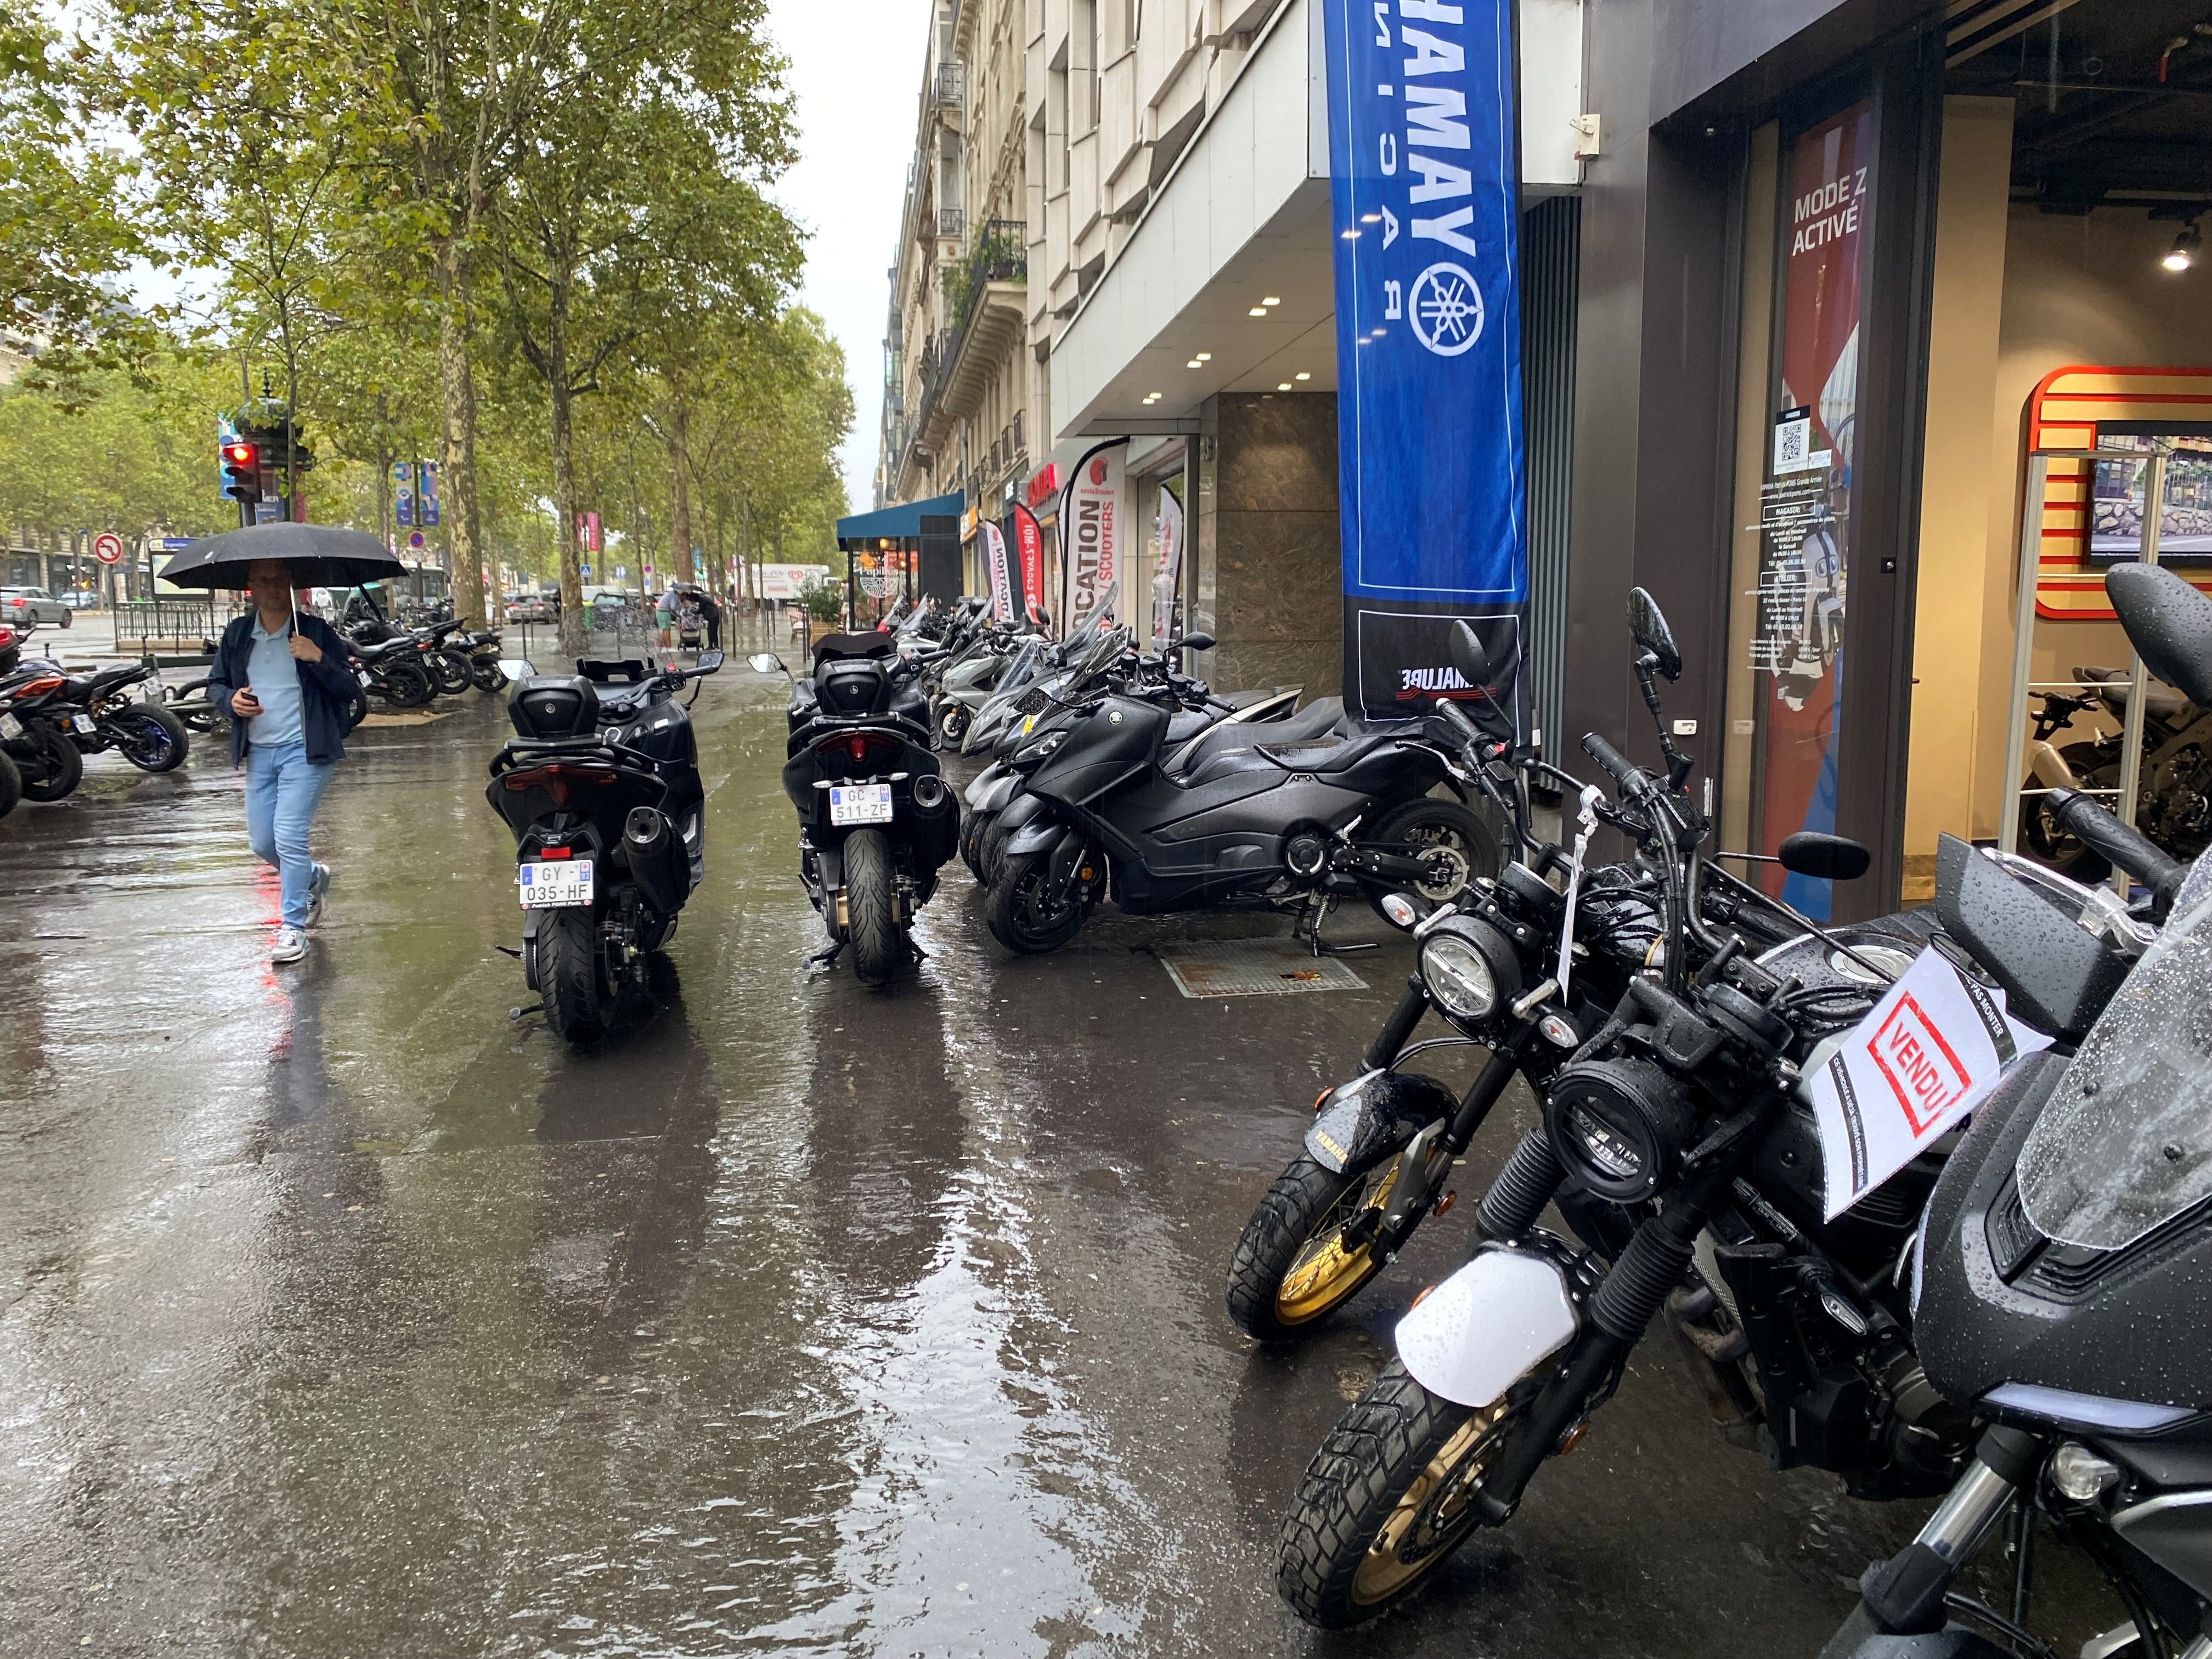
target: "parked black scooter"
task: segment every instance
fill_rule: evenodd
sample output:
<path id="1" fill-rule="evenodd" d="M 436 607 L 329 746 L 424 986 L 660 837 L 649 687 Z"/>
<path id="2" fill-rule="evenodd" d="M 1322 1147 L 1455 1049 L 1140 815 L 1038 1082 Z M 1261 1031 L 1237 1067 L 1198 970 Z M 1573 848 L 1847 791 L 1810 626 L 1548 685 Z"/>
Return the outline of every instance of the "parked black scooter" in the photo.
<path id="1" fill-rule="evenodd" d="M 76 790 L 83 775 L 82 755 L 69 734 L 73 713 L 66 700 L 69 677 L 52 663 L 33 660 L 0 678 L 0 746 L 20 775 L 21 797 L 40 803 L 60 801 Z"/>
<path id="2" fill-rule="evenodd" d="M 508 710 L 518 734 L 492 762 L 486 799 L 516 835 L 520 897 L 526 912 L 520 956 L 528 987 L 540 994 L 548 1024 L 565 1040 L 582 1044 L 603 1036 L 618 1009 L 643 997 L 650 956 L 674 934 L 679 911 L 704 874 L 703 792 L 688 708 L 673 698 L 678 689 L 720 670 L 722 653 L 709 651 L 690 671 L 659 670 L 641 660 L 579 660 L 575 675 L 540 676 L 521 661 L 504 665 L 517 684 Z"/>
<path id="3" fill-rule="evenodd" d="M 783 788 L 799 814 L 801 876 L 832 942 L 817 960 L 832 961 L 849 944 L 857 977 L 872 987 L 886 984 L 902 962 L 919 954 L 909 936 L 914 912 L 935 892 L 939 871 L 957 846 L 960 811 L 931 750 L 928 706 L 921 687 L 897 656 L 892 635 L 882 633 L 829 635 L 817 644 L 815 672 L 810 682 L 793 681 Z M 780 659 L 764 653 L 748 659 L 757 672 L 790 673 Z"/>
<path id="4" fill-rule="evenodd" d="M 84 755 L 114 750 L 143 772 L 164 774 L 182 765 L 189 754 L 189 733 L 181 718 L 161 703 L 138 701 L 127 695 L 129 689 L 152 678 L 156 671 L 148 663 L 104 670 L 90 675 L 69 675 L 55 703 L 73 743 Z"/>

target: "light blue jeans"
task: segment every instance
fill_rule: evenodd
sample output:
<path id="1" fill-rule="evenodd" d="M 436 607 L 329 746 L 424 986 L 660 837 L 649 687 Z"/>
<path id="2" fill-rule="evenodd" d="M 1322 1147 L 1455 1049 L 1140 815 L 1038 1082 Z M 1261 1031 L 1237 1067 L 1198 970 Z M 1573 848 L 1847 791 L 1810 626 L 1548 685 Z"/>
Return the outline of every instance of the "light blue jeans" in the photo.
<path id="1" fill-rule="evenodd" d="M 304 927 L 308 919 L 313 869 L 309 849 L 309 825 L 334 768 L 309 763 L 301 741 L 270 747 L 250 745 L 246 756 L 246 809 L 249 842 L 254 854 L 280 871 L 283 922 L 295 927 Z"/>

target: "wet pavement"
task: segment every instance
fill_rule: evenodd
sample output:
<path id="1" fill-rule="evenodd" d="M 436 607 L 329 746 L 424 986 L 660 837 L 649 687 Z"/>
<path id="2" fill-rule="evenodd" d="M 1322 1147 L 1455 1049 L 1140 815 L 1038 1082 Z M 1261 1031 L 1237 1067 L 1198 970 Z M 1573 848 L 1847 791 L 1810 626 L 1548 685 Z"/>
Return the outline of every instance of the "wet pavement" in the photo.
<path id="1" fill-rule="evenodd" d="M 1368 991 L 1198 1001 L 1181 997 L 1149 945 L 1285 931 L 1268 916 L 1101 921 L 1058 957 L 1008 962 L 956 863 L 919 929 L 931 961 L 886 993 L 801 964 L 822 935 L 795 878 L 794 823 L 780 792 L 781 684 L 732 667 L 697 705 L 708 792 L 709 877 L 672 945 L 659 1013 L 595 1054 L 567 1052 L 533 1018 L 520 1021 L 511 842 L 481 797 L 501 713 L 473 696 L 434 723 L 363 731 L 323 808 L 317 848 L 337 876 L 308 962 L 271 970 L 264 957 L 276 896 L 244 850 L 239 781 L 205 744 L 183 773 L 150 779 L 100 757 L 70 803 L 18 809 L 0 831 L 0 1655 L 1811 1655 L 1850 1607 L 1859 1568 L 1909 1536 L 1927 1505 L 1873 1507 L 1723 1443 L 1662 1332 L 1578 1450 L 1544 1471 L 1510 1528 L 1478 1538 L 1403 1614 L 1335 1638 L 1299 1626 L 1271 1588 L 1281 1512 L 1311 1449 L 1387 1355 L 1395 1318 L 1465 1248 L 1474 1203 L 1428 1227 L 1395 1272 L 1301 1352 L 1256 1352 L 1222 1311 L 1223 1267 L 1251 1204 L 1295 1147 L 1315 1091 L 1352 1067 L 1407 969 L 1401 946 L 1353 960 Z M 2035 1624 L 2071 1644 L 2119 1617 L 2050 1548 Z M 1471 1200 L 1510 1133 L 1496 1125 L 1458 1182 Z"/>

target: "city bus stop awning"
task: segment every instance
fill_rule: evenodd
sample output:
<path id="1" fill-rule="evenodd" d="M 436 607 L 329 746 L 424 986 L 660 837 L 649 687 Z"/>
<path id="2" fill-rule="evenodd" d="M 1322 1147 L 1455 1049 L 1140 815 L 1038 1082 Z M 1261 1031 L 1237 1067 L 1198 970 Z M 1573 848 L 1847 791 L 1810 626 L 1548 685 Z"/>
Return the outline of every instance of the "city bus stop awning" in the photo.
<path id="1" fill-rule="evenodd" d="M 958 519 L 963 509 L 963 493 L 956 491 L 933 498 L 889 507 L 868 513 L 841 518 L 836 523 L 836 537 L 841 548 L 851 551 L 854 546 L 884 540 L 917 540 L 923 533 L 921 521 L 924 517 Z"/>

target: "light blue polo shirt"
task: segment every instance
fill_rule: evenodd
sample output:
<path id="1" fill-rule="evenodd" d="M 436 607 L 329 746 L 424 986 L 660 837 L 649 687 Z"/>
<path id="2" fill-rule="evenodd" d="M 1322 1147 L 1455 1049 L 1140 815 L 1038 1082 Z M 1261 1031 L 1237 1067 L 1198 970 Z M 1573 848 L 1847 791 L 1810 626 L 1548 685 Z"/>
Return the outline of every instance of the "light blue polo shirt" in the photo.
<path id="1" fill-rule="evenodd" d="M 302 697 L 298 664 L 289 653 L 290 627 L 287 626 L 274 635 L 265 632 L 258 610 L 253 615 L 248 674 L 250 687 L 264 712 L 247 722 L 247 738 L 252 745 L 271 748 L 304 741 Z"/>

